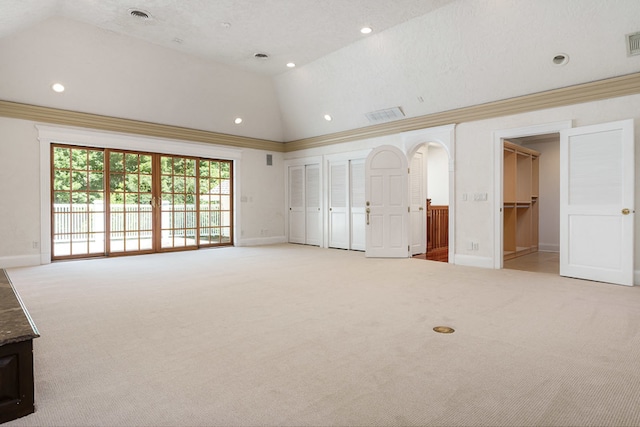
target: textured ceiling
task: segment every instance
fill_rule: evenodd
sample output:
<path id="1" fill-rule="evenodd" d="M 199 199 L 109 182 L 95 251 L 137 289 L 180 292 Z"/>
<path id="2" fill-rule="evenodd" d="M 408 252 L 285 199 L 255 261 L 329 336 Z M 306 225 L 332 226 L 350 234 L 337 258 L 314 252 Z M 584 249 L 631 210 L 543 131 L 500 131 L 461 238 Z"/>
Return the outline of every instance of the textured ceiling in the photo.
<path id="1" fill-rule="evenodd" d="M 378 32 L 427 13 L 455 0 L 136 0 L 0 0 L 0 38 L 52 16 L 62 16 L 112 31 L 251 72 L 273 75 L 287 71 L 287 62 L 304 65 L 365 37 L 358 29 L 368 25 Z M 140 9 L 150 13 L 152 19 L 144 20 L 130 16 L 130 9 Z M 253 55 L 258 52 L 269 54 L 266 60 L 255 59 Z"/>

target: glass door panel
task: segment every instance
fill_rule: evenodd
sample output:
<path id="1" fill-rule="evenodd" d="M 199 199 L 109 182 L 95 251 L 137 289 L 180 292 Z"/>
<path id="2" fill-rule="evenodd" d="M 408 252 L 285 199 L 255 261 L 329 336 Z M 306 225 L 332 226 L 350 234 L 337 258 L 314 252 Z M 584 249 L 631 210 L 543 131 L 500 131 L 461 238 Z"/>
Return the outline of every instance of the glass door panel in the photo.
<path id="1" fill-rule="evenodd" d="M 160 196 L 161 202 L 161 248 L 198 247 L 198 238 L 197 205 L 196 201 L 197 187 L 197 176 L 196 159 L 186 157 L 168 156 L 160 156 L 161 184 L 161 192 Z"/>
<path id="2" fill-rule="evenodd" d="M 228 161 L 209 160 L 201 159 L 199 163 L 200 182 L 199 191 L 199 197 L 200 207 L 199 211 L 200 227 L 200 246 L 227 244 L 232 243 L 232 217 L 231 212 L 232 202 L 232 183 L 231 179 L 232 169 L 232 163 Z"/>
<path id="3" fill-rule="evenodd" d="M 153 216 L 152 195 L 152 155 L 148 154 L 116 151 L 109 151 L 109 253 L 153 251 Z"/>
<path id="4" fill-rule="evenodd" d="M 103 255 L 105 251 L 105 241 L 104 218 L 105 213 L 104 198 L 104 152 L 100 149 L 93 149 L 52 145 L 52 258 L 84 257 L 94 255 Z"/>

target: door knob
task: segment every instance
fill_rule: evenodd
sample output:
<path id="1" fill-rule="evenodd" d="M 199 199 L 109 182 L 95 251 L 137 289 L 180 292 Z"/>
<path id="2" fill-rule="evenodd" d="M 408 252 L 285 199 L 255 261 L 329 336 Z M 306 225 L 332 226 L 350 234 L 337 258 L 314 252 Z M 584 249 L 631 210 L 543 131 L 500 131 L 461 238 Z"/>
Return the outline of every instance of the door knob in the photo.
<path id="1" fill-rule="evenodd" d="M 622 214 L 625 215 L 629 215 L 630 213 L 630 209 L 626 208 L 622 209 Z"/>

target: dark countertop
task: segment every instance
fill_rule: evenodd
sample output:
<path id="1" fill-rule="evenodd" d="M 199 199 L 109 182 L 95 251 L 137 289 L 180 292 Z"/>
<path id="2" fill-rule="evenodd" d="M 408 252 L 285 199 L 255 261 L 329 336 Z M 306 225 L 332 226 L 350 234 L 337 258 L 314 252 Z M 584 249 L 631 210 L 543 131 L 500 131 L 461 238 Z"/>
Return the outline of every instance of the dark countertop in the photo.
<path id="1" fill-rule="evenodd" d="M 16 291 L 15 291 L 11 282 L 5 270 L 0 269 L 0 346 L 12 343 L 26 341 L 40 336 L 34 323 Z"/>

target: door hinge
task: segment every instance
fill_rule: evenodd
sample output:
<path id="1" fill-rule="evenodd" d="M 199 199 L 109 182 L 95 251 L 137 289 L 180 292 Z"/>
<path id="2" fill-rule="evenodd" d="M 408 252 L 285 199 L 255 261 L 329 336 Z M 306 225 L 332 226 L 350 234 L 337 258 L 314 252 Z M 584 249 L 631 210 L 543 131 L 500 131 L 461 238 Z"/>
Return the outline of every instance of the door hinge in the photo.
<path id="1" fill-rule="evenodd" d="M 409 214 L 410 212 L 410 207 L 409 206 L 407 207 Z"/>
<path id="2" fill-rule="evenodd" d="M 408 174 L 410 174 L 410 168 L 408 168 Z"/>

